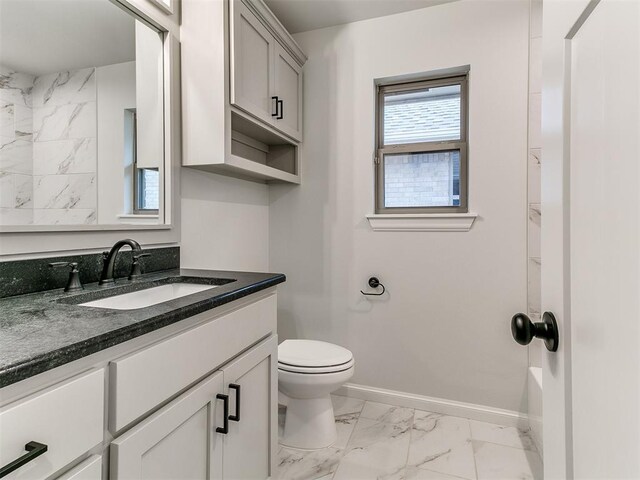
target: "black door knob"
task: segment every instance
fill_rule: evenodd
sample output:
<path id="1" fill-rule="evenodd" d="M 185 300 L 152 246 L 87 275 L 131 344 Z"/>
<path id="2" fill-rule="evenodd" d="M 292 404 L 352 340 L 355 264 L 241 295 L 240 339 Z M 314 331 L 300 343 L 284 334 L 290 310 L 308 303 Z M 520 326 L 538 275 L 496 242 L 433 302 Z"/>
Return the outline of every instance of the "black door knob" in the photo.
<path id="1" fill-rule="evenodd" d="M 511 321 L 511 329 L 513 337 L 518 344 L 527 345 L 535 338 L 539 338 L 543 340 L 547 349 L 553 352 L 557 351 L 559 340 L 559 334 L 555 317 L 550 311 L 543 314 L 542 322 L 533 323 L 525 313 L 519 313 L 514 315 Z"/>

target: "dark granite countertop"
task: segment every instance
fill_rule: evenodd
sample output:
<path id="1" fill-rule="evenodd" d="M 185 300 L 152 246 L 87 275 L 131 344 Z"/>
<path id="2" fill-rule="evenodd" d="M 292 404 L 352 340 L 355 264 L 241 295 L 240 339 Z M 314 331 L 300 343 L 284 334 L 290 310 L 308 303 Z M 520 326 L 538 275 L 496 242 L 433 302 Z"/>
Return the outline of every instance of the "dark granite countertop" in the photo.
<path id="1" fill-rule="evenodd" d="M 89 355 L 179 321 L 284 282 L 285 276 L 280 274 L 183 269 L 175 269 L 143 275 L 137 282 L 131 283 L 124 279 L 117 280 L 114 286 L 100 287 L 96 284 L 85 285 L 85 291 L 65 293 L 60 289 L 9 297 L 0 299 L 0 388 Z M 160 304 L 134 310 L 116 310 L 79 306 L 80 303 L 163 284 L 192 280 L 198 283 L 217 285 L 217 287 Z M 235 281 L 224 283 L 216 279 L 231 279 Z"/>

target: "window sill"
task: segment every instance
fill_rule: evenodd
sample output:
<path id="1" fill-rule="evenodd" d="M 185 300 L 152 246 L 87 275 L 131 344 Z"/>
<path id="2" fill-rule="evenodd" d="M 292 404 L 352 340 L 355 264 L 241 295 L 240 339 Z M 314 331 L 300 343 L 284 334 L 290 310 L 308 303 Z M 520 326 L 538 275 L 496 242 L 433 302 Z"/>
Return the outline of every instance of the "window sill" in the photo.
<path id="1" fill-rule="evenodd" d="M 146 219 L 155 218 L 155 219 L 159 218 L 159 214 L 122 214 L 117 216 L 119 217 L 117 218 L 126 219 Z"/>
<path id="2" fill-rule="evenodd" d="M 127 224 L 134 224 L 151 225 L 158 224 L 159 220 L 159 214 L 122 214 L 117 217 L 120 223 Z"/>
<path id="3" fill-rule="evenodd" d="M 373 231 L 418 231 L 465 232 L 470 230 L 478 215 L 474 213 L 446 213 L 442 214 L 371 214 L 366 216 Z"/>

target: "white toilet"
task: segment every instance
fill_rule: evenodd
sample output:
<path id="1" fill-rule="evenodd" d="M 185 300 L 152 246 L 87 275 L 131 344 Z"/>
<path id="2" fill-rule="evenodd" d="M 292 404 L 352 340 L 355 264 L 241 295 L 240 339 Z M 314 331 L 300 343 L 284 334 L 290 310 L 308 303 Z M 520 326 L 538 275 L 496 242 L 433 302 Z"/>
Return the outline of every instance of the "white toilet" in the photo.
<path id="1" fill-rule="evenodd" d="M 318 449 L 333 445 L 337 436 L 332 404 L 330 394 L 351 378 L 354 372 L 354 361 L 352 353 L 347 349 L 327 342 L 308 340 L 286 340 L 278 346 L 278 379 L 280 399 L 287 406 L 284 433 L 281 443 L 285 446 L 302 449 Z"/>

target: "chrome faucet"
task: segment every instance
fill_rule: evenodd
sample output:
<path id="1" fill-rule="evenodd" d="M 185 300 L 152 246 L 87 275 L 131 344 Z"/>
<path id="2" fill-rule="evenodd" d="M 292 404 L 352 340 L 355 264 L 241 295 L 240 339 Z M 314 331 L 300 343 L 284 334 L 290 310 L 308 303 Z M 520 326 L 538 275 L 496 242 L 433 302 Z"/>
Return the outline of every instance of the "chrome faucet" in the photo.
<path id="1" fill-rule="evenodd" d="M 100 279 L 99 285 L 106 285 L 114 283 L 114 268 L 117 255 L 121 248 L 126 245 L 129 245 L 134 252 L 141 252 L 142 250 L 138 242 L 131 239 L 126 239 L 116 242 L 110 251 L 103 252 L 103 268 Z"/>

